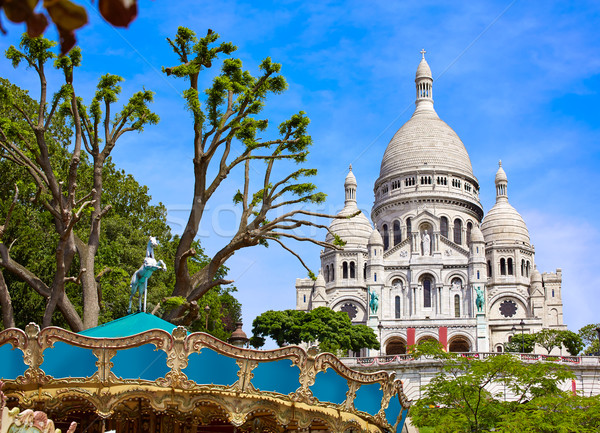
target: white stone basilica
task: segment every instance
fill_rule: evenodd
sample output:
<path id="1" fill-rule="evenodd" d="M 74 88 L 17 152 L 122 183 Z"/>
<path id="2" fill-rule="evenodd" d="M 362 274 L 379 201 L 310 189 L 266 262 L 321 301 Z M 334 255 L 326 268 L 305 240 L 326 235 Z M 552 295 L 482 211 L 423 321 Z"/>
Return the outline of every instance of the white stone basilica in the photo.
<path id="1" fill-rule="evenodd" d="M 495 177 L 496 203 L 485 216 L 479 197 L 479 183 L 473 172 L 469 156 L 460 138 L 435 112 L 432 95 L 432 74 L 424 56 L 416 71 L 416 108 L 414 114 L 396 133 L 388 145 L 381 163 L 380 175 L 374 185 L 375 199 L 371 214 L 375 230 L 363 212 L 349 219 L 334 219 L 329 228 L 346 242 L 343 250 L 329 249 L 321 252 L 321 271 L 316 280 L 296 279 L 297 310 L 309 310 L 321 306 L 347 312 L 354 322 L 366 324 L 374 329 L 382 342 L 382 353 L 388 355 L 405 353 L 408 346 L 427 339 L 436 339 L 451 351 L 502 351 L 504 342 L 516 333 L 532 333 L 544 328 L 564 329 L 561 294 L 561 272 L 540 274 L 535 266 L 535 252 L 524 220 L 508 201 L 506 174 L 501 164 Z M 345 206 L 339 215 L 354 215 L 358 210 L 356 198 L 357 182 L 350 168 L 345 184 Z M 329 233 L 326 241 L 334 240 Z"/>

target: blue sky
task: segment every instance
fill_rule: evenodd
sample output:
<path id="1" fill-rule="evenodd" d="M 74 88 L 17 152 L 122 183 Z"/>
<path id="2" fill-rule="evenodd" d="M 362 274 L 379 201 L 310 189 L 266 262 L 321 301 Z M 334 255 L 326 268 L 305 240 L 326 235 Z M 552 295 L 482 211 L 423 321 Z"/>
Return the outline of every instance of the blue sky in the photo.
<path id="1" fill-rule="evenodd" d="M 99 75 L 107 72 L 124 76 L 123 96 L 144 87 L 156 92 L 154 108 L 162 122 L 141 134 L 125 137 L 113 154 L 116 163 L 149 187 L 154 200 L 166 204 L 174 232 L 182 228 L 191 199 L 192 177 L 191 121 L 179 96 L 184 84 L 161 74 L 160 67 L 175 65 L 175 58 L 164 38 L 173 36 L 181 24 L 203 35 L 209 27 L 239 47 L 235 55 L 243 60 L 245 67 L 254 72 L 264 56 L 281 63 L 290 90 L 272 99 L 265 114 L 274 126 L 301 109 L 312 119 L 310 130 L 314 143 L 307 165 L 320 169 L 315 182 L 329 199 L 319 210 L 333 214 L 343 207 L 343 181 L 350 163 L 357 178 L 359 206 L 369 215 L 373 200 L 372 189 L 385 148 L 395 131 L 411 116 L 414 106 L 414 74 L 424 48 L 434 76 L 434 93 L 436 112 L 462 137 L 481 187 L 481 200 L 486 212 L 495 203 L 494 176 L 500 158 L 509 178 L 509 200 L 525 219 L 536 251 L 536 263 L 541 272 L 563 268 L 564 322 L 573 330 L 597 320 L 597 306 L 600 301 L 600 232 L 598 227 L 600 170 L 599 92 L 600 88 L 600 3 L 593 1 L 517 1 L 463 2 L 425 1 L 386 2 L 276 2 L 212 1 L 149 2 L 141 0 L 139 18 L 126 30 L 113 30 L 92 11 L 90 25 L 77 32 L 85 63 L 75 78 L 81 95 L 89 102 Z M 238 252 L 228 263 L 243 306 L 244 328 L 249 332 L 253 318 L 264 310 L 295 308 L 295 278 L 307 275 L 295 258 L 274 245 L 267 249 L 257 247 Z M 231 198 L 241 183 L 239 173 L 234 173 L 210 205 L 199 235 L 209 254 L 224 244 L 235 218 Z M 4 58 L 0 62 L 0 75 L 25 88 L 33 87 L 36 76 L 19 68 L 16 72 Z M 319 246 L 296 245 L 297 250 L 314 270 L 319 268 Z M 0 50 L 17 43 L 23 27 L 4 22 L 10 33 L 0 38 Z M 203 78 L 205 88 L 216 71 L 210 71 Z M 324 232 L 308 231 L 315 237 L 324 238 Z M 52 30 L 46 36 L 56 38 Z"/>

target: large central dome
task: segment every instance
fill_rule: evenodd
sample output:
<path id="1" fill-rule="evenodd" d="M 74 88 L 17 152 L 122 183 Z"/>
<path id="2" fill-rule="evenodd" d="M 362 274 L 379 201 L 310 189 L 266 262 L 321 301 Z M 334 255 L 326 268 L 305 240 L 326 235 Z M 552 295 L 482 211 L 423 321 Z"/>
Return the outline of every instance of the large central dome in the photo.
<path id="1" fill-rule="evenodd" d="M 417 93 L 416 108 L 413 116 L 396 133 L 388 145 L 382 160 L 380 172 L 380 179 L 419 169 L 427 168 L 455 173 L 470 178 L 474 177 L 470 159 L 466 149 L 459 137 L 445 122 L 441 120 L 433 108 L 432 87 L 433 80 L 429 66 L 423 57 L 418 67 L 416 75 Z"/>
<path id="2" fill-rule="evenodd" d="M 433 109 L 427 110 L 415 111 L 411 119 L 398 130 L 388 145 L 382 160 L 380 172 L 380 178 L 398 174 L 427 166 L 436 170 L 447 171 L 474 178 L 469 156 L 464 145 L 458 136 L 445 122 L 441 120 Z"/>

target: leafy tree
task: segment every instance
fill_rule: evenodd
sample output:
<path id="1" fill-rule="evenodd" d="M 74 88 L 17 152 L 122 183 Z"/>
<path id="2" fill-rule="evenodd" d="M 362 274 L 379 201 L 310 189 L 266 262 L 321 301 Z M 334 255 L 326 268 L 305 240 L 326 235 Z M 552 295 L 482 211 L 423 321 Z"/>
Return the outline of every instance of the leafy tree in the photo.
<path id="1" fill-rule="evenodd" d="M 600 396 L 586 397 L 570 395 L 566 393 L 544 397 L 540 397 L 533 401 L 522 405 L 519 409 L 504 417 L 497 425 L 495 431 L 500 433 L 527 432 L 552 433 L 594 433 L 600 431 Z"/>
<path id="2" fill-rule="evenodd" d="M 596 329 L 600 328 L 600 322 L 595 324 L 589 324 L 579 329 L 578 334 L 581 338 L 585 347 L 583 354 L 588 355 L 594 354 L 600 352 L 600 346 L 598 338 L 598 333 Z"/>
<path id="3" fill-rule="evenodd" d="M 327 248 L 339 248 L 344 242 L 336 235 L 332 244 L 308 238 L 290 231 L 305 226 L 328 227 L 308 220 L 306 216 L 336 218 L 332 215 L 324 215 L 309 211 L 297 206 L 309 203 L 322 203 L 326 195 L 316 191 L 316 186 L 303 179 L 317 174 L 315 169 L 303 168 L 297 169 L 279 179 L 275 179 L 276 166 L 289 161 L 297 164 L 305 163 L 312 140 L 307 131 L 309 120 L 302 110 L 279 125 L 277 138 L 269 139 L 259 138 L 269 135 L 268 120 L 259 117 L 268 97 L 285 91 L 287 84 L 280 72 L 281 66 L 267 58 L 261 62 L 259 75 L 255 76 L 243 69 L 241 60 L 228 58 L 223 61 L 220 74 L 215 77 L 212 86 L 202 94 L 198 88 L 199 76 L 202 71 L 213 66 L 220 54 L 230 55 L 237 48 L 230 42 L 217 43 L 218 35 L 209 29 L 205 37 L 199 38 L 189 29 L 180 26 L 174 39 L 167 39 L 179 61 L 176 66 L 162 68 L 166 74 L 187 80 L 189 86 L 183 93 L 187 108 L 191 114 L 194 134 L 193 143 L 194 186 L 189 217 L 181 237 L 174 263 L 176 278 L 173 296 L 185 298 L 188 303 L 196 301 L 212 287 L 232 282 L 215 277 L 217 271 L 238 249 L 274 242 L 297 257 L 306 268 L 300 257 L 287 245 L 286 241 L 308 241 Z M 207 204 L 222 183 L 236 167 L 243 168 L 243 186 L 233 197 L 234 204 L 241 207 L 241 216 L 237 232 L 212 258 L 208 265 L 194 272 L 188 268 L 188 259 L 196 253 L 192 246 Z M 251 191 L 251 173 L 260 173 L 259 190 Z M 182 314 L 183 306 L 165 316 L 171 318 Z M 231 153 L 236 142 L 242 151 Z"/>
<path id="4" fill-rule="evenodd" d="M 15 68 L 23 62 L 37 74 L 41 90 L 39 99 L 34 101 L 13 86 L 0 86 L 0 100 L 8 115 L 2 117 L 0 127 L 0 158 L 22 167 L 34 181 L 36 189 L 33 200 L 44 208 L 54 225 L 55 265 L 51 282 L 46 282 L 31 270 L 14 260 L 6 243 L 0 243 L 0 266 L 24 281 L 47 301 L 42 322 L 43 327 L 51 325 L 54 312 L 58 307 L 70 328 L 77 331 L 97 325 L 100 307 L 95 270 L 95 260 L 99 247 L 102 219 L 111 209 L 111 204 L 103 205 L 103 181 L 104 167 L 119 138 L 130 131 L 142 131 L 145 125 L 157 123 L 158 117 L 147 108 L 152 99 L 152 93 L 148 91 L 137 92 L 114 116 L 111 112 L 121 90 L 118 84 L 123 79 L 107 74 L 100 79 L 97 91 L 89 107 L 84 106 L 82 101 L 77 97 L 73 83 L 75 69 L 81 64 L 81 52 L 74 48 L 68 56 L 56 59 L 55 67 L 63 72 L 65 83 L 50 99 L 45 70 L 47 62 L 56 57 L 52 50 L 54 43 L 42 38 L 30 38 L 25 34 L 18 49 L 11 45 L 5 54 Z M 82 287 L 82 312 L 78 311 L 66 290 L 68 282 Z M 91 159 L 90 181 L 81 183 L 80 168 L 84 155 L 82 148 L 87 151 Z M 78 230 L 78 224 L 82 219 L 90 221 L 85 234 Z M 78 269 L 73 276 L 69 273 L 76 264 Z"/>
<path id="5" fill-rule="evenodd" d="M 582 339 L 579 335 L 569 330 L 560 331 L 561 341 L 562 345 L 566 348 L 570 355 L 575 356 L 580 353 L 584 346 Z"/>
<path id="6" fill-rule="evenodd" d="M 512 336 L 510 342 L 504 343 L 504 348 L 505 352 L 522 353 L 531 353 L 534 351 L 536 340 L 536 334 L 519 334 L 519 333 Z"/>
<path id="7" fill-rule="evenodd" d="M 561 347 L 563 336 L 560 330 L 553 329 L 549 329 L 545 328 L 535 334 L 535 342 L 541 346 L 546 350 L 548 354 L 556 347 Z"/>
<path id="8" fill-rule="evenodd" d="M 423 351 L 418 345 L 414 351 L 415 356 L 432 356 L 444 362 L 442 370 L 424 389 L 425 396 L 414 403 L 410 412 L 413 423 L 418 427 L 428 426 L 435 432 L 480 432 L 495 429 L 503 421 L 511 419 L 515 414 L 536 403 L 539 399 L 562 398 L 566 395 L 559 389 L 558 383 L 575 377 L 565 366 L 542 362 L 527 364 L 508 354 L 492 356 L 484 360 L 474 359 L 429 348 Z M 500 385 L 515 396 L 514 401 L 504 401 L 503 392 L 493 392 L 494 385 Z M 511 431 L 538 431 L 519 429 Z"/>
<path id="9" fill-rule="evenodd" d="M 28 36 L 32 38 L 42 36 L 48 25 L 48 17 L 55 24 L 60 38 L 61 53 L 65 55 L 75 44 L 76 40 L 74 31 L 87 24 L 88 20 L 86 9 L 68 0 L 43 1 L 42 9 L 47 13 L 36 11 L 39 0 L 9 0 L 0 2 L 0 10 L 4 10 L 6 17 L 13 22 L 26 24 Z M 127 27 L 135 18 L 137 14 L 137 0 L 99 0 L 99 12 L 106 21 L 117 27 Z M 0 31 L 5 34 L 5 30 L 0 21 Z"/>
<path id="10" fill-rule="evenodd" d="M 275 311 L 270 310 L 258 316 L 253 322 L 253 335 L 250 340 L 250 344 L 255 347 L 262 347 L 265 342 L 265 337 L 271 337 L 281 347 L 288 344 L 296 344 L 318 342 L 320 350 L 335 353 L 351 350 L 358 351 L 363 348 L 379 349 L 376 333 L 366 325 L 353 325 L 347 313 L 343 312 L 336 312 L 326 307 L 319 307 L 309 312 L 294 310 Z"/>

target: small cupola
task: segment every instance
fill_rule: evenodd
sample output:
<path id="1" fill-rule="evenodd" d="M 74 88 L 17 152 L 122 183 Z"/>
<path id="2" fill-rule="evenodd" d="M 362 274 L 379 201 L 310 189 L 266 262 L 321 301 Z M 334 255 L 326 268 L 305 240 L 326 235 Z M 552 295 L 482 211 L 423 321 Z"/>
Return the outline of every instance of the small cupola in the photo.
<path id="1" fill-rule="evenodd" d="M 433 79 L 430 67 L 425 59 L 426 50 L 421 50 L 422 58 L 418 66 L 415 77 L 416 91 L 416 111 L 425 109 L 432 110 L 433 108 L 433 104 L 432 87 Z"/>

